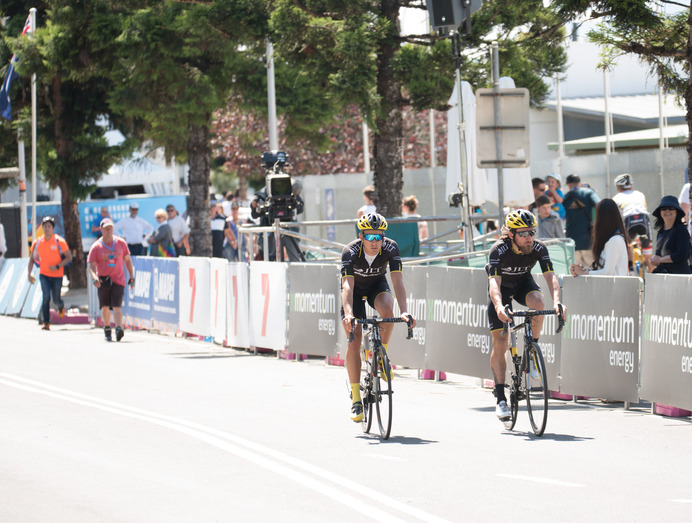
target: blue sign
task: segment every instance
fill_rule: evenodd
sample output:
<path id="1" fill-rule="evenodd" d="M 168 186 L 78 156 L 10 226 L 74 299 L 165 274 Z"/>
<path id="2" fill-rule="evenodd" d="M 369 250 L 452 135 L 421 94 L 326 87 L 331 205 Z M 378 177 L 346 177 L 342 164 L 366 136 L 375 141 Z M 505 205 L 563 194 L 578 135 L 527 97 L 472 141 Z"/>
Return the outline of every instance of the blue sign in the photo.
<path id="1" fill-rule="evenodd" d="M 154 262 L 153 267 L 153 304 L 152 317 L 155 323 L 160 324 L 166 324 L 177 327 L 179 315 L 179 264 L 177 259 L 153 258 Z"/>
<path id="2" fill-rule="evenodd" d="M 127 286 L 125 292 L 123 307 L 123 313 L 127 320 L 127 322 L 135 327 L 143 328 L 147 328 L 151 325 L 153 299 L 152 299 L 154 258 L 134 256 L 132 260 L 135 272 L 135 283 L 134 287 Z"/>

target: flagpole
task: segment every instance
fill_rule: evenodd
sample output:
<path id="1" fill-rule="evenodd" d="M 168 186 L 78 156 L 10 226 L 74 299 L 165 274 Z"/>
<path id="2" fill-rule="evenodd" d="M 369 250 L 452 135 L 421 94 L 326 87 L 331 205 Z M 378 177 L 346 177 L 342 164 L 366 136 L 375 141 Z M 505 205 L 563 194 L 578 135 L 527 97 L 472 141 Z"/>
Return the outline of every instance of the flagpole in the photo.
<path id="1" fill-rule="evenodd" d="M 28 257 L 28 237 L 27 228 L 26 191 L 26 177 L 25 154 L 25 147 L 21 129 L 18 130 L 18 153 L 19 175 L 18 183 L 20 199 L 20 258 Z"/>
<path id="2" fill-rule="evenodd" d="M 36 214 L 37 210 L 36 203 L 36 165 L 37 151 L 36 147 L 37 111 L 36 76 L 33 72 L 31 79 L 31 92 L 32 114 L 32 237 L 35 241 L 37 237 L 36 220 Z M 31 26 L 31 35 L 34 35 L 36 27 L 36 18 L 37 8 L 30 8 Z"/>

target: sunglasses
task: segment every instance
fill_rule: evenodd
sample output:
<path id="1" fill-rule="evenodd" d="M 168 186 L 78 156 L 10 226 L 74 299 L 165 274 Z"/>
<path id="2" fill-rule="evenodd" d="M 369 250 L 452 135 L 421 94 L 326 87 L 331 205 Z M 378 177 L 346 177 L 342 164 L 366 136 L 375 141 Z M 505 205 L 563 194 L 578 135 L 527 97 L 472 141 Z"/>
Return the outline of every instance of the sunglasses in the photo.
<path id="1" fill-rule="evenodd" d="M 532 237 L 535 236 L 536 232 L 535 230 L 528 230 L 530 231 L 526 231 L 516 232 L 515 234 L 520 237 L 524 238 L 528 237 Z"/>
<path id="2" fill-rule="evenodd" d="M 672 207 L 663 207 L 659 210 L 662 211 L 676 211 L 676 209 Z"/>
<path id="3" fill-rule="evenodd" d="M 371 242 L 380 241 L 384 238 L 384 235 L 380 234 L 365 234 L 364 236 L 366 240 Z"/>

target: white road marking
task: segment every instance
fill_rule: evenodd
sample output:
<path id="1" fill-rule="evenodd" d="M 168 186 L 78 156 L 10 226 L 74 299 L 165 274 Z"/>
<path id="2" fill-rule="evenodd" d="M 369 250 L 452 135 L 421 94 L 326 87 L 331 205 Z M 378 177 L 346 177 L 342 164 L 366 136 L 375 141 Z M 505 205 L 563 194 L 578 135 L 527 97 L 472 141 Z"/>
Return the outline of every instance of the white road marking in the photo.
<path id="1" fill-rule="evenodd" d="M 688 504 L 692 504 L 692 499 L 673 499 L 671 500 L 672 502 Z"/>
<path id="2" fill-rule="evenodd" d="M 559 486 L 568 487 L 584 487 L 585 485 L 576 483 L 557 480 L 549 478 L 528 476 L 524 475 L 512 474 L 497 474 L 498 477 L 502 477 L 510 479 L 515 479 L 555 485 Z"/>
<path id="3" fill-rule="evenodd" d="M 363 498 L 369 498 L 376 503 L 424 521 L 435 522 L 447 522 L 444 519 L 407 505 L 387 496 L 341 476 L 275 450 L 226 432 L 182 419 L 158 414 L 153 412 L 60 388 L 43 383 L 6 373 L 0 373 L 0 383 L 10 387 L 47 396 L 96 409 L 162 426 L 191 436 L 281 475 L 328 497 L 368 517 L 381 521 L 399 522 L 403 520 L 382 509 L 364 502 Z M 304 473 L 309 473 L 334 483 L 335 487 L 327 485 L 322 481 L 309 477 Z M 352 491 L 355 495 L 345 494 L 343 488 Z"/>

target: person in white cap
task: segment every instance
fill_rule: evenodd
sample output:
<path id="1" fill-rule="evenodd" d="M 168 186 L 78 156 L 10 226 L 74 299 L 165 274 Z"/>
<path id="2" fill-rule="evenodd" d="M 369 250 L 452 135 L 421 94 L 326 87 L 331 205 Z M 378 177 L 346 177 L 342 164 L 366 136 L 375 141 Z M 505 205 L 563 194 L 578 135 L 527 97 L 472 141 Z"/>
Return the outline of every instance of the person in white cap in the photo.
<path id="1" fill-rule="evenodd" d="M 546 181 L 547 189 L 545 194 L 550 198 L 552 205 L 551 210 L 557 212 L 560 218 L 564 223 L 565 219 L 565 210 L 562 204 L 564 195 L 560 188 L 562 182 L 560 174 L 552 173 L 546 176 Z"/>
<path id="2" fill-rule="evenodd" d="M 122 307 L 125 285 L 134 286 L 134 268 L 127 245 L 124 239 L 113 235 L 113 223 L 110 218 L 106 218 L 101 221 L 100 226 L 102 237 L 92 244 L 88 256 L 89 272 L 94 285 L 98 290 L 99 303 L 104 324 L 105 340 L 111 341 L 110 309 L 112 308 L 116 332 L 116 340 L 120 341 L 124 336 Z M 130 278 L 126 283 L 124 269 L 126 265 Z"/>
<path id="3" fill-rule="evenodd" d="M 130 212 L 130 216 L 124 217 L 115 224 L 115 233 L 124 238 L 128 246 L 130 255 L 137 256 L 144 254 L 143 240 L 154 232 L 154 227 L 150 223 L 138 216 L 139 207 L 137 202 L 131 202 L 129 208 Z"/>

